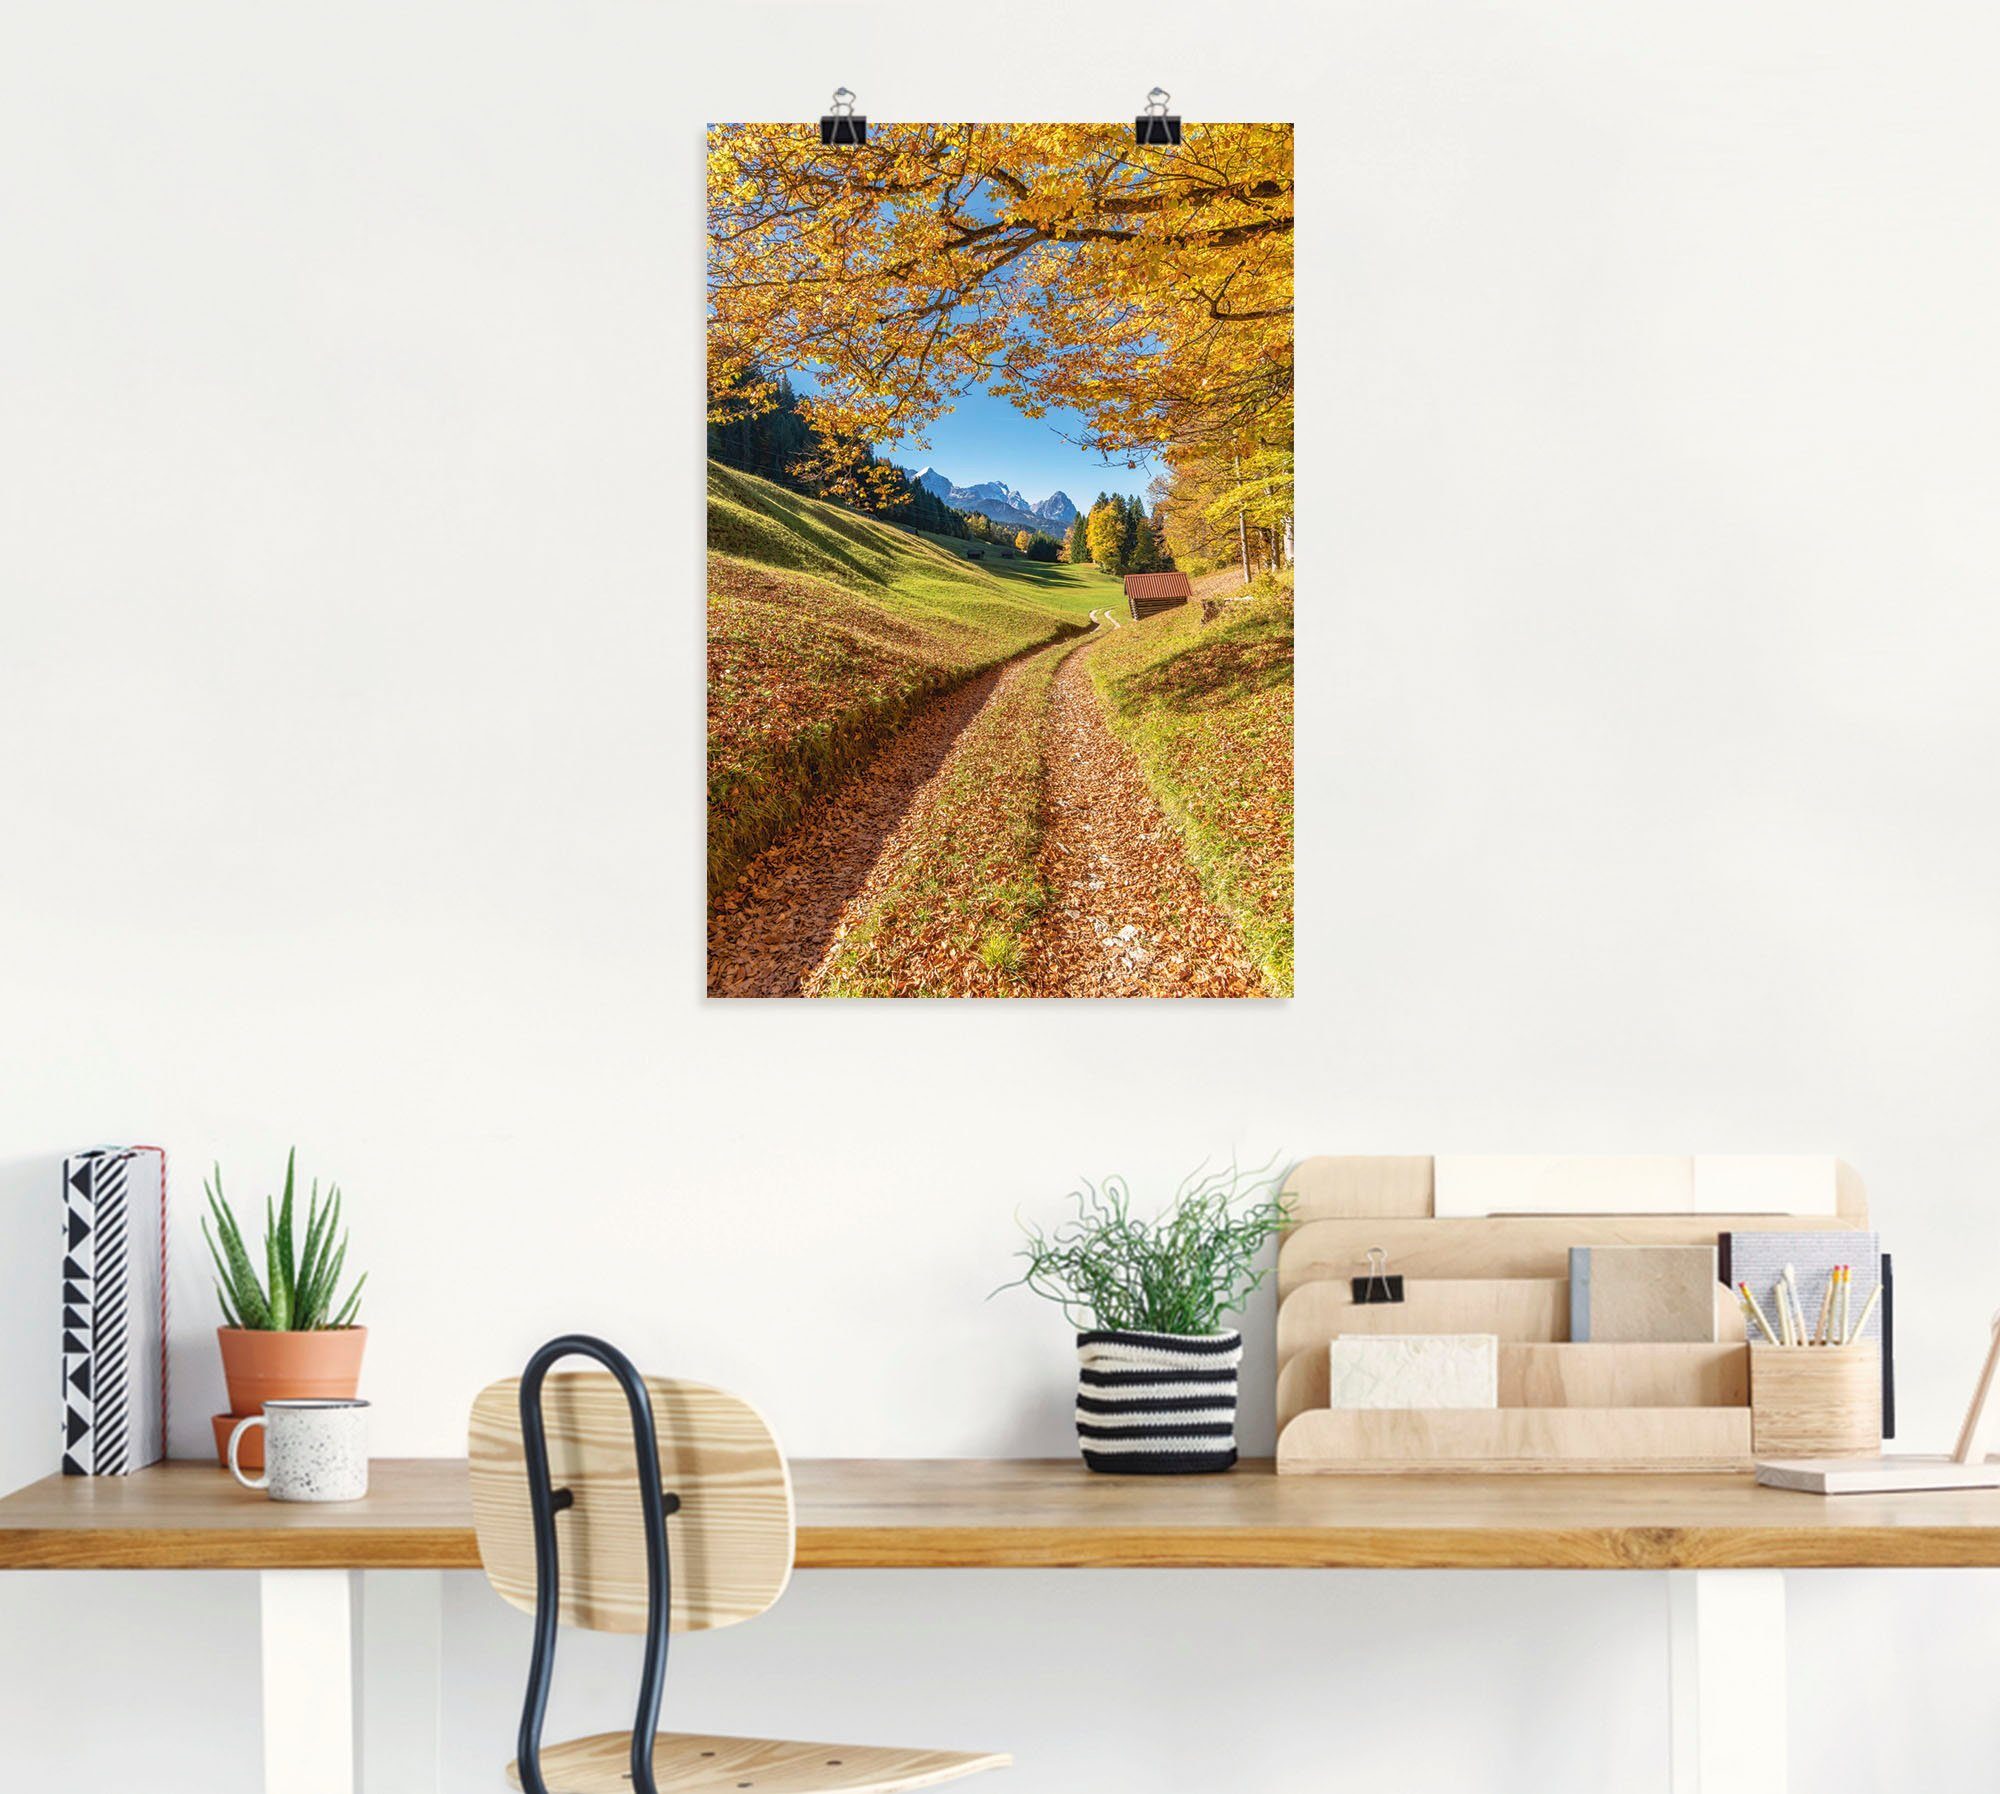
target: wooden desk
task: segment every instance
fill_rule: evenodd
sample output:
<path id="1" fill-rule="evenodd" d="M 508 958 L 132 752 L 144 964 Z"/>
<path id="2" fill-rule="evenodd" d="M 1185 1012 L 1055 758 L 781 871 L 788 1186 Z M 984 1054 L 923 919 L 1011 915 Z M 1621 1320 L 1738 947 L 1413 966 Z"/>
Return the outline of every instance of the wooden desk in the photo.
<path id="1" fill-rule="evenodd" d="M 795 1462 L 799 1568 L 1344 1568 L 1668 1571 L 1674 1794 L 1775 1794 L 1784 1787 L 1784 1571 L 1809 1568 L 2000 1567 L 2000 1490 L 1824 1499 L 1759 1488 L 1746 1476 L 1276 1477 L 1267 1461 L 1212 1478 L 1094 1477 L 1073 1460 L 830 1460 Z M 442 1572 L 478 1569 L 464 1462 L 453 1460 L 378 1460 L 369 1497 L 356 1504 L 288 1507 L 240 1489 L 210 1464 L 167 1464 L 124 1479 L 47 1479 L 0 1501 L 0 1569 L 225 1569 L 261 1572 L 263 1625 L 268 1794 L 408 1794 L 437 1784 Z"/>
<path id="2" fill-rule="evenodd" d="M 1746 1476 L 1276 1477 L 1268 1460 L 1247 1462 L 1222 1477 L 1096 1477 L 1074 1460 L 802 1460 L 795 1462 L 799 1569 L 939 1568 L 1339 1568 L 1656 1570 L 1742 1568 L 2000 1567 L 2000 1490 L 1820 1499 L 1758 1487 Z M 172 1463 L 125 1478 L 48 1478 L 0 1501 L 0 1569 L 478 1570 L 463 1460 L 377 1460 L 369 1497 L 353 1504 L 286 1505 L 243 1490 L 210 1463 Z"/>

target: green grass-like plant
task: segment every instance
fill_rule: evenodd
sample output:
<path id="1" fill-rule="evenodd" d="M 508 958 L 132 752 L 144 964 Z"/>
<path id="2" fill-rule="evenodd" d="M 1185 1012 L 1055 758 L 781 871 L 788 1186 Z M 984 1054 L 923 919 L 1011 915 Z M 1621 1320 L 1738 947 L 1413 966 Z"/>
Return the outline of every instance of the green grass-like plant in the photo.
<path id="1" fill-rule="evenodd" d="M 322 1206 L 316 1179 L 311 1189 L 302 1250 L 295 1253 L 294 1222 L 295 1147 L 289 1154 L 282 1200 L 267 1199 L 267 1222 L 264 1239 L 265 1279 L 260 1281 L 235 1216 L 224 1195 L 219 1163 L 204 1187 L 216 1228 L 211 1235 L 208 1215 L 201 1224 L 217 1272 L 217 1294 L 228 1325 L 239 1329 L 282 1332 L 343 1328 L 354 1325 L 366 1273 L 360 1277 L 336 1311 L 335 1304 L 349 1244 L 340 1222 L 341 1194 L 334 1184 Z"/>
<path id="2" fill-rule="evenodd" d="M 1127 1180 L 1115 1174 L 1069 1194 L 1076 1213 L 1051 1232 L 1024 1220 L 1023 1275 L 1003 1288 L 1024 1287 L 1058 1304 L 1072 1324 L 1082 1329 L 1144 1331 L 1189 1337 L 1220 1332 L 1224 1316 L 1238 1311 L 1271 1271 L 1255 1267 L 1260 1251 L 1286 1222 L 1289 1212 L 1269 1166 L 1244 1174 L 1233 1165 L 1226 1171 L 1199 1170 L 1183 1181 L 1170 1205 L 1151 1221 L 1133 1217 Z"/>

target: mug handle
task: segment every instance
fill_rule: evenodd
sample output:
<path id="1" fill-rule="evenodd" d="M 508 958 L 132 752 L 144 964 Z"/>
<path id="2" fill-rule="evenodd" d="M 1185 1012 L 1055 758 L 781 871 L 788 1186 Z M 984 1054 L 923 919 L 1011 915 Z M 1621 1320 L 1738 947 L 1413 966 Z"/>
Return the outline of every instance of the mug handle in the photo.
<path id="1" fill-rule="evenodd" d="M 253 1479 L 243 1471 L 238 1460 L 239 1445 L 250 1428 L 266 1425 L 266 1417 L 260 1414 L 246 1417 L 238 1422 L 233 1429 L 228 1442 L 227 1451 L 228 1466 L 235 1479 L 245 1487 L 254 1490 L 268 1489 L 269 1479 L 268 1463 L 263 1474 Z"/>

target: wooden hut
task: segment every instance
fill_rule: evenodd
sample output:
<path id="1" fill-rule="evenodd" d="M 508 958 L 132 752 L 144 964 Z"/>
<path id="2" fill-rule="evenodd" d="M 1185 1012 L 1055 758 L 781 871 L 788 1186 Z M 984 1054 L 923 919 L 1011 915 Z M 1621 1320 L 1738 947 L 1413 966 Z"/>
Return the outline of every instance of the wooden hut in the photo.
<path id="1" fill-rule="evenodd" d="M 1132 619 L 1138 620 L 1188 603 L 1191 595 L 1189 576 L 1180 571 L 1126 574 L 1123 587 Z"/>

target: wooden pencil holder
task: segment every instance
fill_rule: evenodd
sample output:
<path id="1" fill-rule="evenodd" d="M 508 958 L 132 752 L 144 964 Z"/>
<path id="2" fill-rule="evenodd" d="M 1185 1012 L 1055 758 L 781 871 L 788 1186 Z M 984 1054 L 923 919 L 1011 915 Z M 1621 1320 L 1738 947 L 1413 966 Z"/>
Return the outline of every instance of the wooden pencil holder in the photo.
<path id="1" fill-rule="evenodd" d="M 1760 1457 L 1872 1457 L 1881 1453 L 1881 1342 L 1870 1340 L 1844 1346 L 1788 1347 L 1759 1344 L 1750 1349 L 1753 1450 Z"/>

